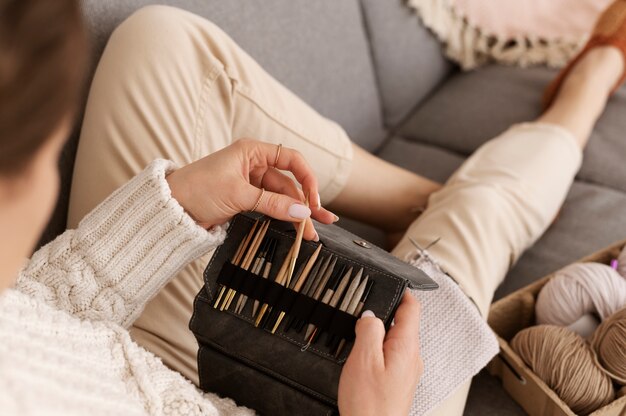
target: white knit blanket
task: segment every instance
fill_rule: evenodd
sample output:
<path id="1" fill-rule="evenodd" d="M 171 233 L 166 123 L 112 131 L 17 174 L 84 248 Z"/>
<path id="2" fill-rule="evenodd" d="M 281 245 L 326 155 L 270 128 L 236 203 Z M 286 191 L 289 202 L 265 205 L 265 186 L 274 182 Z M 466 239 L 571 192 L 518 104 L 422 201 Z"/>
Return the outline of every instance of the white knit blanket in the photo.
<path id="1" fill-rule="evenodd" d="M 411 291 L 420 300 L 422 308 L 421 327 L 421 349 L 424 366 L 424 372 L 415 395 L 410 416 L 422 415 L 433 409 L 454 392 L 457 388 L 476 374 L 498 353 L 499 347 L 495 335 L 481 316 L 475 306 L 452 279 L 443 273 L 437 263 L 425 252 L 410 262 L 423 271 L 439 284 L 439 289 L 435 291 Z"/>
<path id="2" fill-rule="evenodd" d="M 443 44 L 446 55 L 466 70 L 475 68 L 487 62 L 496 62 L 504 64 L 524 66 L 543 64 L 553 67 L 562 67 L 570 60 L 586 41 L 598 16 L 613 0 L 604 0 L 516 0 L 406 0 L 408 6 L 420 16 L 423 24 L 431 30 Z"/>

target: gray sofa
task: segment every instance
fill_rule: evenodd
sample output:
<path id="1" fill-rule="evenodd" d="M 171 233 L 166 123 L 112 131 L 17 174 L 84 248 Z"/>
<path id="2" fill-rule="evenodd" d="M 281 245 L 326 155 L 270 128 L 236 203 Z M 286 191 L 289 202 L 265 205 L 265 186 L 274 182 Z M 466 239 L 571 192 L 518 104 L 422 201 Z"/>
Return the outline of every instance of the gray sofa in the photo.
<path id="1" fill-rule="evenodd" d="M 324 115 L 339 122 L 356 142 L 384 159 L 436 180 L 443 181 L 481 144 L 517 122 L 531 120 L 538 114 L 541 91 L 555 72 L 542 68 L 525 69 L 491 66 L 463 74 L 442 55 L 439 44 L 401 0 L 177 0 L 161 1 L 139 0 L 84 0 L 84 8 L 94 40 L 94 66 L 113 28 L 137 8 L 152 3 L 164 3 L 190 10 L 213 21 L 225 30 L 272 74 Z M 620 116 L 626 108 L 626 98 L 621 91 L 614 97 L 597 127 L 585 155 L 584 165 L 570 193 L 559 219 L 513 269 L 496 294 L 500 297 L 584 255 L 626 236 L 626 220 L 619 215 L 626 210 L 626 165 L 620 159 L 626 155 L 626 119 Z M 491 376 L 481 373 L 472 389 L 465 414 L 523 414 Z M 62 194 L 53 219 L 41 241 L 46 242 L 64 230 L 70 181 L 77 138 L 75 133 L 61 160 Z M 381 240 L 381 232 L 347 220 L 342 224 L 375 243 Z"/>

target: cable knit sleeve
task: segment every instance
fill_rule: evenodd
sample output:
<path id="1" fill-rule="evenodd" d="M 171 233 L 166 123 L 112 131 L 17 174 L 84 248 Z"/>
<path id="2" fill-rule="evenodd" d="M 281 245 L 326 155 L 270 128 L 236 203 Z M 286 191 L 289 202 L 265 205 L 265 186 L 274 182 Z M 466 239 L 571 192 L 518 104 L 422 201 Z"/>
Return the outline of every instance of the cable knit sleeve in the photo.
<path id="1" fill-rule="evenodd" d="M 198 226 L 172 196 L 164 176 L 174 168 L 173 162 L 157 159 L 141 173 L 111 195 L 82 220 L 76 230 L 69 230 L 35 253 L 18 278 L 17 289 L 29 295 L 84 319 L 113 321 L 127 327 L 138 317 L 146 303 L 174 276 L 187 264 L 221 243 L 225 236 L 225 226 L 217 226 L 208 231 Z"/>

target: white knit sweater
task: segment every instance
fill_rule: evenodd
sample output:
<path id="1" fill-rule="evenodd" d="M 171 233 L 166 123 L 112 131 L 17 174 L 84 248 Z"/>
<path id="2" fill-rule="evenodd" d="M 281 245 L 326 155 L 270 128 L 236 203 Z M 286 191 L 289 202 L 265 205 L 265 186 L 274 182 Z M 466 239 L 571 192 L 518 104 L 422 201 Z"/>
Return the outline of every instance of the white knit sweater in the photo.
<path id="1" fill-rule="evenodd" d="M 172 196 L 164 176 L 173 167 L 170 162 L 158 160 L 107 199 L 83 220 L 77 229 L 68 231 L 36 253 L 19 276 L 16 287 L 0 294 L 0 415 L 59 415 L 103 415 L 168 414 L 183 415 L 250 415 L 250 410 L 237 407 L 232 401 L 202 392 L 179 374 L 165 367 L 160 360 L 133 342 L 126 330 L 140 314 L 145 304 L 183 267 L 222 242 L 225 235 L 224 227 L 216 227 L 208 232 L 195 224 Z"/>

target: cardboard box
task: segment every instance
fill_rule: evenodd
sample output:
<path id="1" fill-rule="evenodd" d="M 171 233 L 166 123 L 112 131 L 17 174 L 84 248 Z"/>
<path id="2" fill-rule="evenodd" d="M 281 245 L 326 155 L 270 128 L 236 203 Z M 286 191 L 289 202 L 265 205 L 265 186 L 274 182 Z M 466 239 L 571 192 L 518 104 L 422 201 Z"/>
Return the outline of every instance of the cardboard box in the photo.
<path id="1" fill-rule="evenodd" d="M 540 280 L 507 296 L 496 302 L 491 306 L 488 322 L 497 335 L 500 346 L 500 354 L 494 358 L 488 366 L 489 373 L 500 378 L 507 393 L 529 414 L 533 416 L 574 416 L 575 414 L 558 396 L 554 391 L 550 388 L 525 364 L 521 358 L 511 347 L 509 343 L 516 333 L 527 327 L 535 325 L 535 316 L 534 311 L 536 297 L 543 286 L 553 275 L 548 275 Z M 611 260 L 617 257 L 626 243 L 626 240 L 579 260 L 583 262 L 597 262 L 609 264 Z M 621 416 L 626 415 L 626 396 L 622 396 L 611 403 L 595 411 L 590 415 L 597 416 Z"/>

